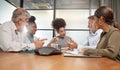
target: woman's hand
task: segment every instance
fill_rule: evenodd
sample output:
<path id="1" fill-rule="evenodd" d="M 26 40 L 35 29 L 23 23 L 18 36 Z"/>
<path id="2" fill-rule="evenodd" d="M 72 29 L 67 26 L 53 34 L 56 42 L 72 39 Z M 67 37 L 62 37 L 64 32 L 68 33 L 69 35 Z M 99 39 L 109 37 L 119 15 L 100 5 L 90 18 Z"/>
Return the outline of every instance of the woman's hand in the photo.
<path id="1" fill-rule="evenodd" d="M 67 42 L 69 49 L 73 49 L 78 47 L 77 46 L 76 42 L 72 40 L 71 42 L 71 40 L 67 40 Z"/>

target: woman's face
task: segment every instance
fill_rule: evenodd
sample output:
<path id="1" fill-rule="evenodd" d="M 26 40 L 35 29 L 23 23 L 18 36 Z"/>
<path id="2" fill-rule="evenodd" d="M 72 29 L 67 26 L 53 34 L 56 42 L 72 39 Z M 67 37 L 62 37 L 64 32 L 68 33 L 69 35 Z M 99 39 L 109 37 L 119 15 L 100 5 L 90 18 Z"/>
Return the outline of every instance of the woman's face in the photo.
<path id="1" fill-rule="evenodd" d="M 62 27 L 58 30 L 58 34 L 62 37 L 64 37 L 66 34 L 65 28 L 63 27 Z"/>
<path id="2" fill-rule="evenodd" d="M 37 28 L 36 24 L 30 24 L 29 26 L 29 30 L 28 28 L 30 34 L 33 35 L 34 35 L 37 29 Z"/>

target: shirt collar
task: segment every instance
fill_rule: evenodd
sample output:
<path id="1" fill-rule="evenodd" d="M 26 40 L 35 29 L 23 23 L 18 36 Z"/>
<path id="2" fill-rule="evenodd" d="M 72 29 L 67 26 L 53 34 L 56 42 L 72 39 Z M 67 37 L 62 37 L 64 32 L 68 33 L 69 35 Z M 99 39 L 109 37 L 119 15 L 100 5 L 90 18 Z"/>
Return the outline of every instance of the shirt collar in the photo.
<path id="1" fill-rule="evenodd" d="M 17 29 L 14 22 L 12 21 L 11 20 L 11 25 L 13 29 L 13 30 L 17 30 Z"/>
<path id="2" fill-rule="evenodd" d="M 107 31 L 103 32 L 102 32 L 101 36 L 103 36 L 109 32 L 112 31 L 110 30 L 114 28 L 115 27 L 111 26 L 110 27 Z"/>
<path id="3" fill-rule="evenodd" d="M 102 29 L 98 29 L 95 33 L 96 34 L 98 34 L 102 32 L 103 30 Z"/>
<path id="4" fill-rule="evenodd" d="M 58 38 L 63 39 L 66 37 L 57 36 Z"/>
<path id="5" fill-rule="evenodd" d="M 104 31 L 107 33 L 112 29 L 115 27 L 111 26 L 110 27 L 107 31 Z"/>
<path id="6" fill-rule="evenodd" d="M 102 33 L 102 29 L 98 29 L 95 33 L 91 32 L 91 35 L 97 35 L 101 33 Z"/>

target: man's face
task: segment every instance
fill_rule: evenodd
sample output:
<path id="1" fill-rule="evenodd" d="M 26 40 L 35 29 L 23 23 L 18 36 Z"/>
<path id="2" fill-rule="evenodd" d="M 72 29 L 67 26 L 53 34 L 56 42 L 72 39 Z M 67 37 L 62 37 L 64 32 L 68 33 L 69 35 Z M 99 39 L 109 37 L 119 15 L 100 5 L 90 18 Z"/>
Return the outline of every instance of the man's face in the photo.
<path id="1" fill-rule="evenodd" d="M 88 24 L 88 26 L 91 32 L 92 31 L 94 34 L 96 31 L 95 23 L 94 19 L 89 19 Z"/>
<path id="2" fill-rule="evenodd" d="M 91 28 L 92 26 L 93 21 L 94 20 L 90 19 L 88 21 L 88 27 Z"/>
<path id="3" fill-rule="evenodd" d="M 28 23 L 29 18 L 20 19 L 22 18 L 20 18 L 18 22 L 20 32 L 22 29 L 23 31 L 24 26 Z"/>

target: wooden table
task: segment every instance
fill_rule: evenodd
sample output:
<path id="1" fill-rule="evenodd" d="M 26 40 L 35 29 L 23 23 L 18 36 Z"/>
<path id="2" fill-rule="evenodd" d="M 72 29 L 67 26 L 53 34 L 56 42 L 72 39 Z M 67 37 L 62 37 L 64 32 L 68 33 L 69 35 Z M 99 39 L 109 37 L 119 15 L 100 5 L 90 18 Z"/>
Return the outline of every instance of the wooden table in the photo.
<path id="1" fill-rule="evenodd" d="M 45 56 L 41 56 L 32 54 L 28 54 L 16 53 L 0 53 L 0 70 L 120 70 L 120 63 L 117 62 L 107 58 L 81 58 L 69 57 L 65 57 L 62 55 Z"/>

